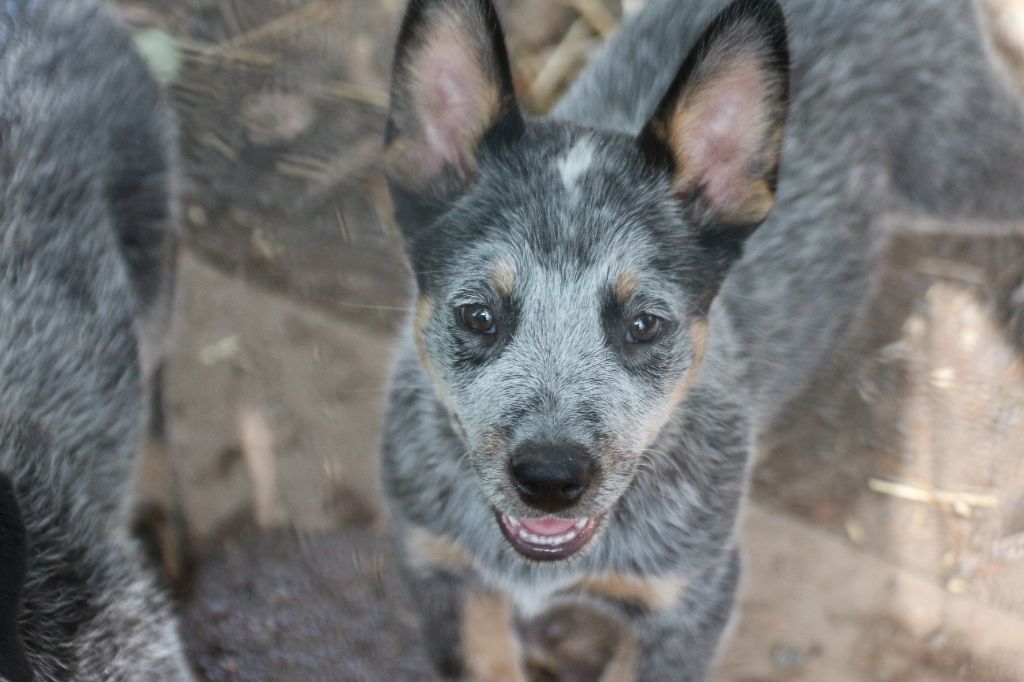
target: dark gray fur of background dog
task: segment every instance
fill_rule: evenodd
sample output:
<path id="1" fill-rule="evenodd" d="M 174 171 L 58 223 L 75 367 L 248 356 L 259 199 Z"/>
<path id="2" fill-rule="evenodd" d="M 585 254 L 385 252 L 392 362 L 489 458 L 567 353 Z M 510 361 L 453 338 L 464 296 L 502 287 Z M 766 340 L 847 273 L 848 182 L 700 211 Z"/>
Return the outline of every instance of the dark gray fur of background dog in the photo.
<path id="1" fill-rule="evenodd" d="M 389 176 L 420 296 L 395 373 L 384 434 L 383 467 L 398 554 L 422 617 L 427 644 L 440 670 L 451 677 L 518 679 L 512 629 L 498 609 L 510 602 L 528 616 L 561 599 L 592 599 L 630 622 L 636 641 L 616 661 L 640 680 L 701 680 L 707 673 L 730 615 L 740 568 L 736 524 L 754 444 L 821 369 L 851 349 L 875 283 L 876 261 L 887 236 L 883 218 L 895 212 L 959 219 L 1020 219 L 1024 211 L 1024 122 L 1019 101 L 995 63 L 969 0 L 781 0 L 788 28 L 791 97 L 774 212 L 755 232 L 752 224 L 730 235 L 701 222 L 701 192 L 680 200 L 669 191 L 674 166 L 637 142 L 694 44 L 727 3 L 717 0 L 654 0 L 599 53 L 548 120 L 520 121 L 493 7 L 483 0 L 413 0 L 399 39 L 388 136 Z M 510 455 L 536 437 L 582 441 L 599 464 L 596 482 L 566 517 L 606 514 L 598 534 L 580 554 L 552 564 L 527 561 L 504 539 L 494 512 L 523 517 L 538 515 L 518 500 L 508 474 Z M 608 330 L 606 295 L 622 267 L 634 271 L 637 287 L 664 305 L 674 325 L 647 365 L 625 355 Z M 459 327 L 454 310 L 483 300 L 506 327 L 485 343 Z M 434 45 L 455 45 L 471 56 L 444 86 L 457 94 L 447 100 L 428 88 L 452 61 Z M 681 403 L 669 403 L 670 385 L 700 371 Z M 452 121 L 425 120 L 447 101 L 456 103 Z M 706 315 L 711 325 L 702 368 L 698 326 Z M 764 15 L 771 3 L 748 1 L 731 10 Z M 648 441 L 635 432 L 653 423 L 658 432 Z M 485 83 L 459 91 L 475 75 Z M 467 145 L 445 149 L 448 137 Z"/>
<path id="2" fill-rule="evenodd" d="M 128 527 L 132 477 L 146 422 L 147 384 L 156 353 L 150 341 L 158 337 L 169 298 L 174 154 L 172 123 L 160 89 L 133 48 L 130 37 L 100 4 L 91 0 L 24 0 L 0 6 L 0 534 L 0 677 L 16 682 L 35 680 L 190 680 L 173 614 Z"/>

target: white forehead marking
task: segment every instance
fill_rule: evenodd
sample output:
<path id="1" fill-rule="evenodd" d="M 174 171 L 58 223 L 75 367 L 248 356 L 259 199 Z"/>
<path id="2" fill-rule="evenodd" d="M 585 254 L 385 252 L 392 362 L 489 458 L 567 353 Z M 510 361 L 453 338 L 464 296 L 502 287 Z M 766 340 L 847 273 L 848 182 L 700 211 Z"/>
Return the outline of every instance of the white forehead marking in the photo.
<path id="1" fill-rule="evenodd" d="M 588 138 L 580 138 L 567 152 L 563 158 L 559 160 L 558 167 L 562 183 L 567 191 L 573 191 L 579 178 L 587 172 L 593 161 L 595 151 L 592 140 Z"/>

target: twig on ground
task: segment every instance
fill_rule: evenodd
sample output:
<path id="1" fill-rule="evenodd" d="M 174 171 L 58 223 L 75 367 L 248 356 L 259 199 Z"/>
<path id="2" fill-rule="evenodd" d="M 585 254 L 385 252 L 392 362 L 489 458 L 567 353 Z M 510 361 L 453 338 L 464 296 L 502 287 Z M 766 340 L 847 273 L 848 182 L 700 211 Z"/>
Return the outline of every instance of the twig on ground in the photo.
<path id="1" fill-rule="evenodd" d="M 552 105 L 561 89 L 562 85 L 586 54 L 589 48 L 590 28 L 585 20 L 579 18 L 569 29 L 559 44 L 552 52 L 537 74 L 529 89 L 530 100 L 540 109 L 547 110 Z"/>
<path id="2" fill-rule="evenodd" d="M 560 0 L 578 11 L 583 18 L 594 30 L 604 38 L 610 36 L 617 26 L 617 20 L 600 0 Z"/>
<path id="3" fill-rule="evenodd" d="M 872 478 L 868 482 L 868 488 L 875 492 L 908 501 L 949 505 L 956 507 L 960 506 L 988 508 L 997 508 L 1000 502 L 999 498 L 993 494 L 938 489 L 925 485 L 916 485 L 911 483 Z"/>

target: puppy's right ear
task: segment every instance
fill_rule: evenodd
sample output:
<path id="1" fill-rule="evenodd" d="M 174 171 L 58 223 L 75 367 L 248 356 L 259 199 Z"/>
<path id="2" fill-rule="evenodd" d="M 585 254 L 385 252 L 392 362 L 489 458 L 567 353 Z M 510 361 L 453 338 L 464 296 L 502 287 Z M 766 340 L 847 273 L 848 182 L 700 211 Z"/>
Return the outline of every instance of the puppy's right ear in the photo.
<path id="1" fill-rule="evenodd" d="M 26 532 L 20 513 L 12 483 L 7 476 L 0 474 L 0 679 L 12 682 L 31 682 L 33 675 L 23 648 L 18 630 L 18 621 L 22 592 L 26 576 L 27 550 Z"/>
<path id="2" fill-rule="evenodd" d="M 499 20 L 491 0 L 411 0 L 401 27 L 393 67 L 390 109 L 385 138 L 385 169 L 395 200 L 399 221 L 407 233 L 428 222 L 469 188 L 479 173 L 481 157 L 489 145 L 507 143 L 520 136 L 525 126 L 515 97 L 510 66 Z"/>

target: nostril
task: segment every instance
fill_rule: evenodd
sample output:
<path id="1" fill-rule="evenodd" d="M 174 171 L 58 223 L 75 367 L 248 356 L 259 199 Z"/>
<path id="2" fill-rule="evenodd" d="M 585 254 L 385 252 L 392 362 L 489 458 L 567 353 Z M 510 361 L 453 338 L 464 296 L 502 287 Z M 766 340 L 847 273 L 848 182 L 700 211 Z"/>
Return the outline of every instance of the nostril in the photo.
<path id="1" fill-rule="evenodd" d="M 576 501 L 581 497 L 584 491 L 585 487 L 579 484 L 572 483 L 562 486 L 560 492 L 563 498 L 570 501 Z"/>
<path id="2" fill-rule="evenodd" d="M 538 492 L 536 486 L 517 477 L 514 480 L 514 484 L 519 493 L 523 496 L 529 498 L 533 498 L 537 496 Z"/>

